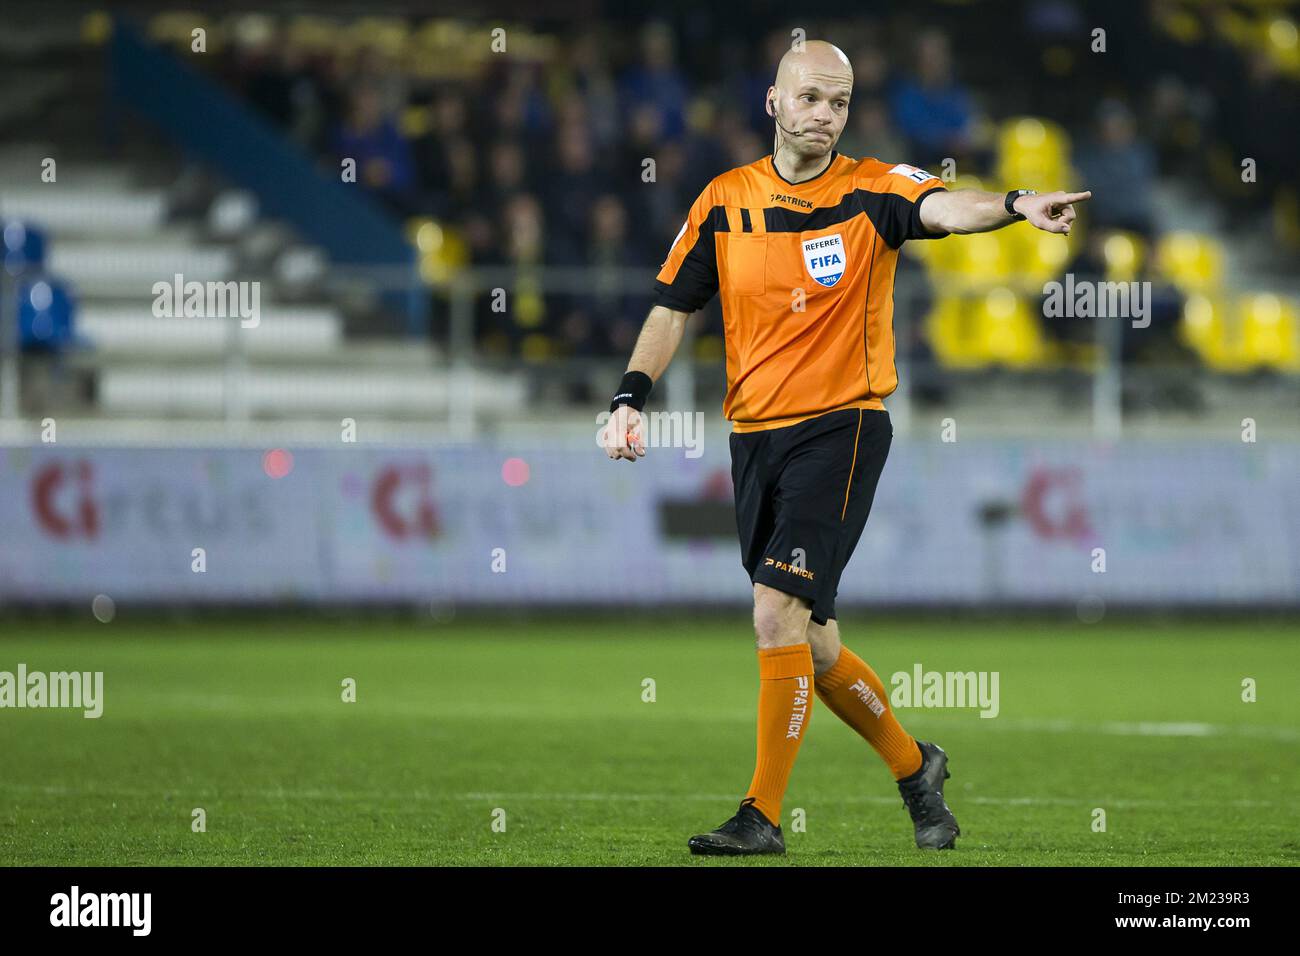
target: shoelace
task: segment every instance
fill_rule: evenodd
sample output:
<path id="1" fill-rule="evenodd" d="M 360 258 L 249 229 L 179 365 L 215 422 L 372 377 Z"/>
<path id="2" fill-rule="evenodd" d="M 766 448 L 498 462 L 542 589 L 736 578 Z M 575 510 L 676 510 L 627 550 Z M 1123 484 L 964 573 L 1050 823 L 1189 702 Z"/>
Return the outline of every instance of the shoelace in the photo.
<path id="1" fill-rule="evenodd" d="M 748 805 L 752 805 L 752 801 L 748 801 L 741 804 L 741 808 L 735 816 L 719 827 L 719 832 L 736 833 L 745 830 L 757 829 L 757 822 L 749 815 L 742 812 L 744 807 Z"/>

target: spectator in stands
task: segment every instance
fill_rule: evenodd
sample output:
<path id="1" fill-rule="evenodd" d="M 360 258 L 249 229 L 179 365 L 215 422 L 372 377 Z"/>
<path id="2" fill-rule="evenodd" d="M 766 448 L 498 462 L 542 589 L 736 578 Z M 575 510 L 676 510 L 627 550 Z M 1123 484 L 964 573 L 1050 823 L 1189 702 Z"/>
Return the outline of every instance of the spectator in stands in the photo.
<path id="1" fill-rule="evenodd" d="M 1184 78 L 1166 73 L 1155 82 L 1150 99 L 1150 106 L 1142 126 L 1155 151 L 1158 168 L 1166 174 L 1205 181 L 1209 178 L 1206 168 L 1207 153 L 1210 147 L 1206 134 L 1210 110 L 1206 97 L 1197 95 Z"/>
<path id="2" fill-rule="evenodd" d="M 598 198 L 592 208 L 590 239 L 583 265 L 592 268 L 590 290 L 565 296 L 561 308 L 562 317 L 558 333 L 570 355 L 598 355 L 611 353 L 614 326 L 633 324 L 637 330 L 644 316 L 631 314 L 625 301 L 628 297 L 617 284 L 613 271 L 634 264 L 639 255 L 629 235 L 626 210 L 617 196 L 608 193 Z M 644 312 L 645 294 L 636 297 Z"/>
<path id="3" fill-rule="evenodd" d="M 414 165 L 410 146 L 398 129 L 394 119 L 383 111 L 381 89 L 364 83 L 355 90 L 350 103 L 347 118 L 336 131 L 333 146 L 337 158 L 356 160 L 357 182 L 373 192 L 396 214 L 407 217 L 416 211 Z"/>
<path id="4" fill-rule="evenodd" d="M 584 105 L 585 117 L 595 146 L 603 152 L 616 148 L 619 144 L 621 129 L 617 87 L 608 58 L 609 40 L 595 29 L 579 33 L 572 47 L 572 57 L 561 61 L 560 66 L 564 81 L 572 84 L 572 96 Z"/>
<path id="5" fill-rule="evenodd" d="M 1118 322 L 1121 336 L 1121 361 L 1126 366 L 1147 365 L 1165 368 L 1195 367 L 1196 358 L 1179 339 L 1178 330 L 1185 302 L 1178 290 L 1158 274 L 1150 257 L 1144 258 L 1142 268 L 1136 275 L 1116 276 L 1109 274 L 1106 253 L 1107 243 L 1115 234 L 1112 230 L 1095 226 L 1088 230 L 1086 244 L 1068 264 L 1058 282 L 1065 284 L 1067 274 L 1072 276 L 1074 289 L 1082 288 L 1084 283 L 1091 283 L 1099 290 L 1105 282 L 1145 282 L 1149 321 L 1134 327 L 1132 316 L 1052 315 L 1040 306 L 1044 329 L 1055 340 L 1077 355 L 1092 346 L 1098 339 L 1097 322 Z M 1186 389 L 1176 389 L 1188 402 L 1195 401 L 1194 393 Z M 1176 388 L 1170 381 L 1160 386 L 1166 390 Z"/>
<path id="6" fill-rule="evenodd" d="M 738 118 L 748 129 L 760 133 L 770 141 L 772 129 L 771 118 L 766 115 L 765 102 L 775 66 L 790 47 L 791 37 L 788 31 L 778 28 L 765 35 L 761 43 L 761 52 L 757 57 L 742 36 L 728 33 L 719 51 L 719 62 L 727 69 L 727 75 L 723 81 L 721 101 L 740 110 Z"/>
<path id="7" fill-rule="evenodd" d="M 616 162 L 618 169 L 633 170 L 638 176 L 646 158 L 655 159 L 658 155 L 657 150 L 665 143 L 663 114 L 654 104 L 640 104 L 624 115 L 624 130 L 621 137 Z"/>
<path id="8" fill-rule="evenodd" d="M 853 107 L 855 108 L 865 99 L 885 99 L 889 94 L 890 65 L 887 55 L 876 43 L 872 42 L 858 47 L 851 59 L 854 69 Z M 880 28 L 878 25 L 870 31 L 874 37 Z"/>
<path id="9" fill-rule="evenodd" d="M 545 219 L 542 205 L 533 194 L 519 192 L 506 203 L 500 228 L 500 241 L 485 251 L 483 264 L 509 267 L 514 271 L 508 295 L 503 299 L 488 295 L 481 296 L 478 305 L 476 327 L 481 346 L 493 355 L 518 354 L 521 343 L 528 335 L 539 335 L 544 332 L 548 317 L 558 314 L 553 298 L 543 294 L 539 273 L 545 258 Z"/>
<path id="10" fill-rule="evenodd" d="M 869 97 L 859 100 L 855 96 L 850 112 L 849 124 L 841 138 L 838 148 L 840 152 L 855 159 L 872 157 L 889 162 L 907 162 L 909 155 L 906 144 L 893 128 L 890 122 L 889 112 L 883 100 Z"/>
<path id="11" fill-rule="evenodd" d="M 590 288 L 584 292 L 555 297 L 554 303 L 560 318 L 554 334 L 564 354 L 575 356 L 603 356 L 632 348 L 650 303 L 649 288 L 635 288 L 630 291 L 620 283 L 622 270 L 643 264 L 646 256 L 640 235 L 629 223 L 627 210 L 619 196 L 606 194 L 599 197 L 592 206 L 592 219 L 585 265 L 591 270 Z M 586 382 L 572 382 L 568 397 L 574 402 L 591 397 Z"/>
<path id="12" fill-rule="evenodd" d="M 1232 75 L 1232 96 L 1220 103 L 1222 144 L 1225 149 L 1224 167 L 1232 188 L 1227 192 L 1233 200 L 1228 207 L 1230 220 L 1235 228 L 1257 228 L 1260 217 L 1268 215 L 1278 189 L 1295 181 L 1296 153 L 1300 146 L 1300 89 L 1295 82 L 1282 76 L 1271 55 L 1261 48 L 1243 52 L 1244 59 Z M 1242 161 L 1247 158 L 1255 160 L 1255 182 L 1241 181 Z"/>
<path id="13" fill-rule="evenodd" d="M 260 37 L 251 38 L 236 47 L 236 67 L 243 75 L 245 94 L 251 103 L 281 128 L 288 129 L 293 125 L 293 98 L 292 89 L 295 79 L 289 70 L 289 63 L 280 53 L 284 47 L 273 42 L 273 34 L 264 39 Z"/>
<path id="14" fill-rule="evenodd" d="M 490 148 L 487 180 L 479 204 L 491 217 L 497 218 L 502 211 L 506 202 L 516 193 L 531 191 L 532 182 L 524 153 L 518 143 L 512 140 L 500 140 Z"/>
<path id="15" fill-rule="evenodd" d="M 397 117 L 409 102 L 410 95 L 405 75 L 390 56 L 376 46 L 364 45 L 354 51 L 347 67 L 347 86 L 355 88 L 366 87 L 379 97 L 379 109 L 384 115 Z"/>
<path id="16" fill-rule="evenodd" d="M 480 265 L 492 259 L 492 249 L 503 242 L 507 205 L 517 194 L 531 192 L 532 185 L 523 151 L 515 140 L 498 140 L 488 150 L 488 166 L 479 188 L 476 170 L 473 178 L 446 179 L 441 195 L 452 198 L 454 202 L 434 201 L 434 217 L 447 216 L 458 223 L 469 250 L 470 262 Z M 461 149 L 448 151 L 448 156 L 469 153 L 477 154 L 467 143 Z M 464 189 L 457 188 L 457 181 L 463 181 Z"/>
<path id="17" fill-rule="evenodd" d="M 481 78 L 477 93 L 482 102 L 494 104 L 495 133 L 499 137 L 517 137 L 529 152 L 542 147 L 555 125 L 551 105 L 540 83 L 537 67 L 526 63 L 512 63 L 508 68 L 504 78 L 492 74 Z"/>
<path id="18" fill-rule="evenodd" d="M 687 83 L 675 63 L 674 39 L 671 29 L 664 23 L 652 23 L 645 27 L 641 35 L 642 62 L 625 73 L 620 84 L 624 111 L 625 115 L 644 105 L 654 106 L 662 118 L 662 132 L 664 137 L 671 140 L 682 136 L 686 129 Z"/>
<path id="19" fill-rule="evenodd" d="M 944 158 L 962 156 L 972 144 L 973 111 L 967 91 L 955 80 L 947 35 L 932 29 L 921 32 L 916 45 L 916 74 L 896 81 L 891 91 L 890 102 L 894 123 L 909 143 L 908 162 L 918 165 L 937 165 Z"/>
<path id="20" fill-rule="evenodd" d="M 594 267 L 635 267 L 647 262 L 648 258 L 642 247 L 642 234 L 629 229 L 628 212 L 621 199 L 615 194 L 605 194 L 598 198 L 592 208 L 590 238 L 588 244 L 587 263 Z"/>
<path id="21" fill-rule="evenodd" d="M 1098 108 L 1095 137 L 1078 151 L 1076 161 L 1085 186 L 1094 192 L 1086 213 L 1090 227 L 1098 229 L 1122 229 L 1138 233 L 1150 241 L 1156 233 L 1154 201 L 1157 173 L 1154 151 L 1148 144 L 1138 139 L 1134 117 L 1126 105 L 1116 100 L 1106 100 Z"/>
<path id="22" fill-rule="evenodd" d="M 1074 314 L 1074 309 L 1046 309 L 1046 286 L 1037 311 L 1042 318 L 1043 329 L 1058 345 L 1063 346 L 1067 358 L 1076 357 L 1095 342 L 1097 337 L 1096 323 L 1099 319 Z M 1056 282 L 1064 287 L 1067 276 L 1072 276 L 1075 287 L 1081 287 L 1085 283 L 1097 284 L 1106 281 L 1105 240 L 1109 232 L 1101 228 L 1092 228 L 1086 234 L 1087 240 L 1068 263 Z M 1099 191 L 1093 191 L 1094 199 Z"/>
<path id="23" fill-rule="evenodd" d="M 771 153 L 771 145 L 767 143 L 757 134 L 748 129 L 737 129 L 730 132 L 723 141 L 726 150 L 723 169 L 748 164 Z"/>
<path id="24" fill-rule="evenodd" d="M 614 154 L 613 168 L 622 174 L 614 177 L 635 217 L 652 234 L 660 236 L 667 230 L 671 239 L 684 216 L 679 197 L 686 189 L 678 189 L 675 180 L 685 162 L 681 144 L 664 140 L 662 135 L 663 121 L 660 111 L 652 104 L 642 104 L 624 117 L 624 132 L 620 139 L 620 147 Z M 643 181 L 647 160 L 653 160 L 653 181 Z M 707 182 L 706 178 L 694 185 L 699 189 Z"/>
<path id="25" fill-rule="evenodd" d="M 549 212 L 547 241 L 552 251 L 549 262 L 573 264 L 581 262 L 587 241 L 592 205 L 596 197 L 609 189 L 608 178 L 598 164 L 587 128 L 583 124 L 570 122 L 557 131 L 553 152 L 554 164 L 545 180 L 542 201 Z"/>
<path id="26" fill-rule="evenodd" d="M 435 78 L 348 42 L 293 48 L 289 30 L 254 32 L 234 51 L 230 79 L 298 141 L 357 158 L 359 179 L 399 214 L 430 213 L 464 238 L 474 265 L 643 265 L 653 270 L 661 263 L 695 196 L 714 175 L 769 154 L 773 131 L 763 106 L 771 70 L 792 41 L 789 31 L 742 23 L 724 30 L 703 10 L 686 24 L 693 32 L 690 82 L 678 64 L 678 33 L 662 22 L 644 28 L 631 48 L 617 36 L 621 20 L 568 26 L 549 54 L 546 42 L 508 57 L 449 57 Z M 1160 3 L 1145 17 L 1139 3 L 1123 30 L 1111 30 L 1107 69 L 1080 69 L 1078 62 L 1045 55 L 1038 84 L 1028 63 L 1008 73 L 1000 63 L 1007 42 L 1044 52 L 1077 34 L 1078 4 L 1030 0 L 1021 23 L 1000 26 L 958 9 L 937 12 L 919 34 L 908 11 L 828 22 L 816 30 L 842 37 L 855 66 L 853 107 L 840 149 L 845 155 L 920 164 L 939 174 L 941 159 L 957 157 L 961 172 L 979 171 L 989 143 L 962 75 L 982 77 L 980 89 L 1010 115 L 1040 114 L 1064 123 L 1090 115 L 1106 88 L 1120 88 L 1149 110 L 1138 124 L 1125 105 L 1107 101 L 1097 113 L 1095 133 L 1076 138 L 1074 161 L 1094 195 L 1085 212 L 1093 235 L 1120 228 L 1152 237 L 1157 228 L 1153 198 L 1157 163 L 1166 180 L 1172 171 L 1233 199 L 1226 210 L 1255 229 L 1294 152 L 1297 102 L 1294 80 L 1281 75 L 1266 53 L 1216 36 L 1214 11 L 1195 14 L 1196 30 L 1167 32 L 1170 16 L 1186 5 Z M 505 347 L 519 347 L 527 337 L 571 335 L 578 352 L 602 347 L 622 326 L 563 319 L 574 310 L 529 295 L 511 300 L 516 317 L 541 316 L 524 336 L 511 324 Z M 428 98 L 430 132 L 408 145 L 394 118 Z M 908 75 L 891 74 L 894 36 L 916 36 L 915 56 L 897 55 Z M 1240 183 L 1241 158 L 1258 159 L 1259 186 Z M 1090 343 L 1093 328 L 1055 329 L 1056 337 Z M 1085 259 L 1076 268 L 1100 279 L 1105 266 Z M 948 40 L 952 30 L 963 30 L 957 61 Z M 899 344 L 923 362 L 924 342 Z M 655 160 L 653 182 L 642 178 L 646 159 Z M 553 27 L 537 26 L 538 36 L 559 38 Z M 615 341 L 612 351 L 626 354 L 632 343 Z"/>

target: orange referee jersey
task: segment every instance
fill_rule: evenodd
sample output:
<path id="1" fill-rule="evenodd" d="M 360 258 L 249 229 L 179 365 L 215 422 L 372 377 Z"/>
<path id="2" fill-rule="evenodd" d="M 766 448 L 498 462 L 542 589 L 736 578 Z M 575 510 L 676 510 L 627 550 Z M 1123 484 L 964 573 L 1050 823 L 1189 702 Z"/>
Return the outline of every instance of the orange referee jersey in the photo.
<path id="1" fill-rule="evenodd" d="M 723 311 L 728 384 L 722 412 L 739 432 L 779 427 L 843 408 L 884 408 L 881 399 L 897 388 L 893 326 L 893 285 L 899 249 L 907 239 L 940 238 L 948 233 L 928 233 L 918 218 L 921 198 L 945 187 L 939 179 L 913 166 L 846 157 L 835 152 L 823 173 L 802 183 L 789 183 L 777 172 L 771 156 L 724 173 L 710 182 L 695 202 L 657 277 L 655 303 L 677 311 L 694 312 L 719 292 Z"/>

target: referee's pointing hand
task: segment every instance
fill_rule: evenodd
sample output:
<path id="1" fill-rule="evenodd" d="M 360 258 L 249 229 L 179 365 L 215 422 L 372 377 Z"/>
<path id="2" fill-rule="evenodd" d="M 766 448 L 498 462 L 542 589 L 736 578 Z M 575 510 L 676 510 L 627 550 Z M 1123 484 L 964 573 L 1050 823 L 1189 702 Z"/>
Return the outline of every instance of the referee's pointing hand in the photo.
<path id="1" fill-rule="evenodd" d="M 1068 193 L 1061 191 L 1056 191 L 1039 195 L 1026 195 L 1017 199 L 1014 204 L 1016 211 L 1024 215 L 1027 221 L 1037 228 L 1047 232 L 1068 235 L 1076 214 L 1072 204 L 1090 199 L 1092 195 L 1091 191 Z"/>

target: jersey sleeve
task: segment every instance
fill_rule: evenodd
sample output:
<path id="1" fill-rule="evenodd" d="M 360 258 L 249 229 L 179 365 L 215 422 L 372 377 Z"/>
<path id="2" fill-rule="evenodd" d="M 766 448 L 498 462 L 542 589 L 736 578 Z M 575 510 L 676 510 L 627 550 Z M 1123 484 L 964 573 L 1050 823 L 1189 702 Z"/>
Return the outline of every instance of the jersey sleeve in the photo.
<path id="1" fill-rule="evenodd" d="M 939 178 L 924 170 L 907 164 L 897 164 L 883 173 L 876 187 L 884 196 L 878 215 L 872 217 L 881 236 L 892 248 L 899 248 L 908 239 L 938 239 L 950 234 L 945 231 L 930 232 L 920 221 L 921 201 L 930 194 L 947 188 Z"/>
<path id="2" fill-rule="evenodd" d="M 694 202 L 682 227 L 673 243 L 656 279 L 654 303 L 676 311 L 693 312 L 701 308 L 717 293 L 719 286 L 715 241 L 715 233 L 720 223 L 725 222 L 725 209 L 715 203 L 715 183 L 710 183 Z"/>

